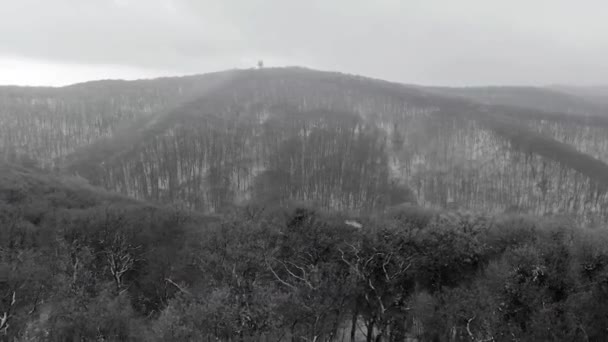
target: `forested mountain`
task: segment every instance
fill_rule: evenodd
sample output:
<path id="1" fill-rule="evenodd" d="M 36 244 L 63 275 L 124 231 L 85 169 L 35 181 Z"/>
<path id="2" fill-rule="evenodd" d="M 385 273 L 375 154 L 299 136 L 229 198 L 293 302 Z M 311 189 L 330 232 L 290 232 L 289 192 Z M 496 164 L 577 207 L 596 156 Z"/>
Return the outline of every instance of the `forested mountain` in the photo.
<path id="1" fill-rule="evenodd" d="M 491 86 L 489 87 L 466 87 L 462 88 L 452 87 L 429 87 L 425 89 L 441 94 L 464 98 L 472 100 L 480 103 L 518 107 L 540 110 L 550 113 L 554 112 L 586 116 L 601 116 L 608 117 L 608 102 L 597 101 L 593 99 L 593 93 L 598 100 L 601 96 L 601 92 L 599 88 L 594 92 L 594 88 L 558 87 L 529 87 L 507 86 Z"/>
<path id="2" fill-rule="evenodd" d="M 155 276 L 163 284 L 162 275 L 153 270 L 163 269 L 163 262 L 175 255 L 178 248 L 173 246 L 180 239 L 186 223 L 178 210 L 151 205 L 88 186 L 85 180 L 53 174 L 0 161 L 0 340 L 13 342 L 17 336 L 29 340 L 88 340 L 96 338 L 96 329 L 119 329 L 134 322 L 128 318 L 132 306 L 116 295 L 128 288 L 133 298 L 146 298 L 135 305 L 154 306 L 156 289 L 148 287 Z M 188 222 L 199 222 L 196 215 L 188 215 Z"/>
<path id="3" fill-rule="evenodd" d="M 135 121 L 164 111 L 196 94 L 198 96 L 231 77 L 231 72 L 224 72 L 200 76 L 134 81 L 96 81 L 60 88 L 26 87 L 0 87 L 0 156 L 4 159 L 16 159 L 27 157 L 41 165 L 52 166 L 62 157 L 72 152 L 78 147 L 90 144 L 101 138 L 111 137 L 114 131 Z"/>
<path id="4" fill-rule="evenodd" d="M 563 93 L 570 94 L 605 107 L 608 106 L 608 86 L 576 86 L 558 85 L 554 85 L 550 87 L 555 90 Z"/>
<path id="5" fill-rule="evenodd" d="M 605 313 L 608 255 L 605 230 L 580 227 L 567 220 L 543 220 L 529 217 L 473 215 L 403 206 L 384 213 L 360 217 L 290 205 L 275 208 L 259 201 L 233 210 L 213 219 L 195 212 L 136 201 L 89 186 L 84 181 L 0 161 L 0 341 L 308 341 L 514 341 L 605 341 L 608 321 Z"/>
<path id="6" fill-rule="evenodd" d="M 182 201 L 200 210 L 214 212 L 230 204 L 264 196 L 279 201 L 289 198 L 313 201 L 326 208 L 365 210 L 379 209 L 411 200 L 425 206 L 497 211 L 512 210 L 541 214 L 556 213 L 574 213 L 585 222 L 605 221 L 608 148 L 608 135 L 604 121 L 553 114 L 521 107 L 487 105 L 438 95 L 416 88 L 348 75 L 297 69 L 243 70 L 229 82 L 194 100 L 182 104 L 135 133 L 128 131 L 130 144 L 93 145 L 72 156 L 71 169 L 97 184 L 140 198 L 163 202 Z"/>
<path id="7" fill-rule="evenodd" d="M 486 102 L 362 77 L 296 68 L 233 71 L 200 76 L 129 82 L 101 81 L 60 88 L 2 88 L 0 179 L 0 341 L 353 341 L 605 341 L 608 253 L 604 228 L 608 219 L 608 122 L 600 116 L 551 112 L 533 106 Z M 521 213 L 552 216 L 537 219 Z"/>
<path id="8" fill-rule="evenodd" d="M 323 208 L 369 212 L 408 202 L 428 207 L 497 212 L 512 211 L 539 214 L 571 214 L 587 224 L 608 222 L 607 189 L 608 181 L 608 119 L 590 110 L 595 107 L 581 98 L 549 90 L 528 88 L 472 89 L 427 88 L 401 85 L 357 76 L 295 68 L 232 71 L 200 76 L 129 82 L 103 81 L 56 89 L 7 88 L 0 91 L 7 105 L 1 106 L 3 123 L 2 147 L 16 155 L 26 155 L 84 177 L 92 183 L 136 198 L 163 203 L 180 203 L 207 213 L 219 212 L 235 204 L 256 200 L 279 203 L 292 199 L 310 201 Z"/>

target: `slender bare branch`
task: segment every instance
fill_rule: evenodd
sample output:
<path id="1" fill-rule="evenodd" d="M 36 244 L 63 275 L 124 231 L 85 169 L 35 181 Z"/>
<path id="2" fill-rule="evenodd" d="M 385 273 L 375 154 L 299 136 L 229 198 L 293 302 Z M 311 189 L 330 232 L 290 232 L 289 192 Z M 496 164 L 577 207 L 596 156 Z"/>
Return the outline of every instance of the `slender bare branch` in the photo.
<path id="1" fill-rule="evenodd" d="M 169 278 L 165 278 L 165 281 L 171 284 L 176 287 L 179 291 L 186 294 L 190 296 L 192 296 L 192 293 L 185 289 Z"/>
<path id="2" fill-rule="evenodd" d="M 277 273 L 274 270 L 268 261 L 266 260 L 267 267 L 268 267 L 271 272 L 279 282 L 280 282 L 286 286 L 295 290 L 296 289 L 297 289 L 294 285 L 290 284 L 279 277 Z"/>

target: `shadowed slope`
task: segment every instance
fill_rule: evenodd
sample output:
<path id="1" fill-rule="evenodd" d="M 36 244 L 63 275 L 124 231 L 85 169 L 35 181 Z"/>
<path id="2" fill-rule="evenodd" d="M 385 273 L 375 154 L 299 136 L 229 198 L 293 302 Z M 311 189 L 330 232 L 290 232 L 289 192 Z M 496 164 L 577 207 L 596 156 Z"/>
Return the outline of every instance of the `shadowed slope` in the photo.
<path id="1" fill-rule="evenodd" d="M 378 209 L 412 197 L 405 193 L 414 194 L 420 204 L 433 207 L 457 206 L 464 209 L 501 210 L 512 208 L 542 214 L 568 212 L 587 219 L 598 214 L 604 218 L 605 191 L 608 147 L 602 130 L 593 131 L 584 119 L 518 107 L 483 105 L 465 99 L 441 96 L 418 88 L 355 76 L 296 68 L 239 71 L 228 81 L 199 97 L 125 132 L 126 140 L 92 145 L 70 159 L 69 169 L 100 185 L 137 197 L 164 202 L 183 201 L 203 211 L 216 211 L 231 204 L 267 196 L 270 188 L 275 200 L 294 199 L 317 201 L 324 207 L 363 210 Z M 389 188 L 399 188 L 403 196 L 391 199 L 386 196 Z"/>

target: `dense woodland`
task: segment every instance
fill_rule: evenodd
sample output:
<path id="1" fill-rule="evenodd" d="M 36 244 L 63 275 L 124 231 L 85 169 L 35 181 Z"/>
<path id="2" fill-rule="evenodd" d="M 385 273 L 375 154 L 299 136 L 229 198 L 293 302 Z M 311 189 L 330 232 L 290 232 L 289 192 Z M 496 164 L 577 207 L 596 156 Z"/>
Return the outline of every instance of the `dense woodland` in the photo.
<path id="1" fill-rule="evenodd" d="M 608 237 L 603 229 L 585 229 L 564 218 L 542 219 L 518 215 L 481 216 L 430 210 L 414 206 L 400 206 L 364 217 L 317 209 L 304 204 L 276 205 L 255 201 L 213 218 L 179 208 L 161 207 L 139 202 L 90 187 L 81 180 L 50 175 L 13 165 L 2 165 L 0 186 L 0 328 L 3 340 L 10 341 L 156 341 L 403 341 L 414 339 L 421 341 L 603 341 L 607 339 Z"/>
<path id="2" fill-rule="evenodd" d="M 251 200 L 272 181 L 273 195 L 278 202 L 297 200 L 313 201 L 325 209 L 367 212 L 406 201 L 430 208 L 452 208 L 497 213 L 508 211 L 539 215 L 570 214 L 586 225 L 600 225 L 608 221 L 607 196 L 608 122 L 600 113 L 603 107 L 582 97 L 543 88 L 490 88 L 450 89 L 407 86 L 362 77 L 297 68 L 281 68 L 258 70 L 236 70 L 198 76 L 138 81 L 98 81 L 61 88 L 0 87 L 0 148 L 3 159 L 62 170 L 82 176 L 93 184 L 146 201 L 177 204 L 208 213 L 217 213 L 230 206 Z"/>
<path id="3" fill-rule="evenodd" d="M 353 342 L 460 341 L 607 341 L 608 317 L 608 123 L 601 102 L 548 89 L 528 88 L 447 89 L 406 86 L 362 77 L 297 68 L 229 71 L 199 76 L 127 82 L 101 81 L 60 88 L 0 87 L 0 341 L 348 341 Z"/>
<path id="4" fill-rule="evenodd" d="M 194 100 L 178 106 L 135 133 L 129 131 L 107 144 L 94 144 L 72 155 L 69 169 L 96 184 L 137 198 L 164 203 L 185 203 L 194 209 L 212 213 L 222 210 L 226 205 L 249 200 L 270 175 L 274 185 L 282 189 L 277 200 L 284 201 L 294 199 L 318 202 L 321 207 L 329 209 L 365 211 L 393 205 L 386 192 L 387 188 L 415 194 L 415 201 L 424 207 L 503 212 L 508 210 L 538 215 L 570 213 L 586 224 L 596 225 L 608 221 L 607 166 L 604 160 L 608 138 L 601 126 L 566 120 L 556 121 L 555 116 L 519 108 L 479 105 L 381 81 L 298 69 L 277 69 L 264 71 L 244 71 L 223 85 Z M 126 139 L 130 144 L 116 143 Z M 529 114 L 529 121 L 520 119 Z"/>
<path id="5" fill-rule="evenodd" d="M 65 156 L 82 147 L 114 136 L 117 130 L 136 128 L 175 105 L 212 89 L 232 77 L 230 72 L 187 77 L 136 81 L 96 81 L 60 88 L 28 87 L 0 87 L 0 150 L 2 158 L 11 160 L 27 158 L 41 165 L 53 167 Z"/>

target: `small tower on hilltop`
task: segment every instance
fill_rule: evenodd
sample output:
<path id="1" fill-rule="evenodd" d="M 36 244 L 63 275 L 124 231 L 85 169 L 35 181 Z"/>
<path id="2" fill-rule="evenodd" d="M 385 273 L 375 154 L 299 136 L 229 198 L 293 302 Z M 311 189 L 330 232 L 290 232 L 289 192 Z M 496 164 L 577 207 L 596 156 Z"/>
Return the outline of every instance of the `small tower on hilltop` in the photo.
<path id="1" fill-rule="evenodd" d="M 264 68 L 264 64 L 263 60 L 259 60 L 257 64 L 258 68 L 259 69 L 260 69 Z"/>

